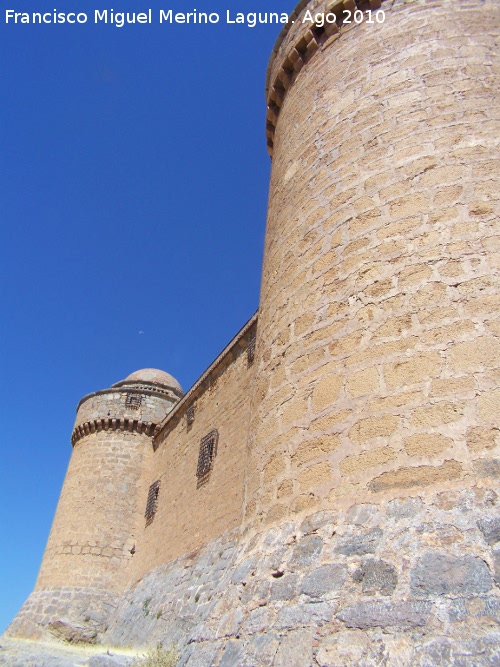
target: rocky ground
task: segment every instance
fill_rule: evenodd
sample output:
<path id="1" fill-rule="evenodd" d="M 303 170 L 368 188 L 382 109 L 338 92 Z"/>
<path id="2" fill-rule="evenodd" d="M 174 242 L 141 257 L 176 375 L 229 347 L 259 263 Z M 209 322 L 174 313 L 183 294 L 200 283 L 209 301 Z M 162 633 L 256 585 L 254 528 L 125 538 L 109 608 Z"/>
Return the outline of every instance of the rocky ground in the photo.
<path id="1" fill-rule="evenodd" d="M 129 652 L 123 649 L 107 648 L 103 646 L 93 647 L 78 645 L 73 646 L 56 643 L 45 643 L 0 637 L 0 667 L 128 667 L 132 664 L 135 653 Z"/>

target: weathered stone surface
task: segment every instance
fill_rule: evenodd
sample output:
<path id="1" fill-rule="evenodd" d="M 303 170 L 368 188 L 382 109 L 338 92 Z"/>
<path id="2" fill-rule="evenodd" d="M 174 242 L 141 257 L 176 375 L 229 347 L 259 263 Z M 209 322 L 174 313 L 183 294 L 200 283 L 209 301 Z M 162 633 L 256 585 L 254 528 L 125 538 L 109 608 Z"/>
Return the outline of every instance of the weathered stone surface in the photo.
<path id="1" fill-rule="evenodd" d="M 460 558 L 443 553 L 429 553 L 420 558 L 411 574 L 411 589 L 414 594 L 419 596 L 438 595 L 478 595 L 489 591 L 492 587 L 491 576 L 487 565 L 481 558 L 473 556 L 465 556 Z"/>
<path id="2" fill-rule="evenodd" d="M 301 524 L 299 528 L 300 532 L 304 535 L 307 535 L 313 533 L 319 529 L 327 524 L 333 523 L 336 517 L 335 513 L 331 511 L 322 511 L 314 514 L 306 518 Z"/>
<path id="3" fill-rule="evenodd" d="M 304 629 L 291 632 L 281 640 L 275 659 L 273 667 L 309 667 L 312 663 L 312 631 Z"/>
<path id="4" fill-rule="evenodd" d="M 480 519 L 477 524 L 487 543 L 492 546 L 500 541 L 500 517 L 485 517 Z"/>
<path id="5" fill-rule="evenodd" d="M 274 626 L 278 629 L 291 629 L 312 624 L 320 625 L 324 622 L 331 620 L 335 609 L 334 604 L 327 602 L 321 602 L 317 603 L 306 603 L 283 607 L 278 613 Z"/>
<path id="6" fill-rule="evenodd" d="M 0 665 L 7 667 L 130 667 L 135 658 L 136 652 L 128 651 L 119 651 L 96 646 L 90 647 L 86 645 L 63 644 L 55 642 L 47 643 L 40 643 L 17 639 L 11 639 L 3 636 L 0 641 Z"/>
<path id="7" fill-rule="evenodd" d="M 110 656 L 92 656 L 88 661 L 88 667 L 118 667 L 124 663 L 120 662 L 116 659 Z"/>
<path id="8" fill-rule="evenodd" d="M 422 509 L 423 505 L 422 501 L 420 497 L 409 497 L 405 499 L 395 499 L 389 502 L 387 506 L 387 512 L 388 516 L 402 519 L 405 518 L 410 518 L 416 515 Z"/>
<path id="9" fill-rule="evenodd" d="M 334 548 L 334 552 L 348 556 L 370 554 L 375 552 L 384 532 L 379 527 L 362 535 L 356 535 L 352 537 L 343 538 L 339 539 L 340 543 Z"/>
<path id="10" fill-rule="evenodd" d="M 246 647 L 244 660 L 241 667 L 266 667 L 272 663 L 280 642 L 280 638 L 274 633 L 267 632 L 255 635 Z"/>
<path id="11" fill-rule="evenodd" d="M 265 631 L 270 625 L 272 618 L 271 610 L 267 607 L 260 607 L 251 611 L 248 615 L 242 627 L 242 632 L 250 634 L 259 633 Z"/>
<path id="12" fill-rule="evenodd" d="M 391 595 L 396 588 L 398 579 L 395 567 L 389 563 L 382 560 L 374 559 L 366 559 L 354 575 L 354 580 L 362 583 L 362 592 L 369 595 L 377 593 L 384 595 Z"/>
<path id="13" fill-rule="evenodd" d="M 380 509 L 378 505 L 368 504 L 358 504 L 350 507 L 346 514 L 346 523 L 350 523 L 357 525 L 365 526 L 369 521 L 379 513 Z"/>
<path id="14" fill-rule="evenodd" d="M 243 656 L 243 647 L 241 643 L 237 641 L 231 640 L 227 644 L 219 663 L 219 667 L 233 667 L 241 663 L 241 660 Z"/>
<path id="15" fill-rule="evenodd" d="M 236 608 L 227 613 L 228 614 L 223 615 L 219 623 L 216 634 L 217 637 L 232 636 L 236 634 L 243 620 L 243 613 L 240 608 Z"/>
<path id="16" fill-rule="evenodd" d="M 485 636 L 471 639 L 440 637 L 426 643 L 416 651 L 413 664 L 423 667 L 496 667 L 500 662 L 500 645 L 494 636 Z"/>
<path id="17" fill-rule="evenodd" d="M 500 550 L 495 550 L 493 553 L 494 575 L 494 580 L 497 586 L 500 587 Z"/>
<path id="18" fill-rule="evenodd" d="M 212 643 L 200 643 L 187 647 L 186 652 L 189 656 L 186 662 L 184 660 L 184 656 L 181 656 L 180 665 L 182 667 L 211 667 L 220 649 L 220 645 Z"/>
<path id="19" fill-rule="evenodd" d="M 500 479 L 500 459 L 479 459 L 475 461 L 474 460 L 473 465 L 474 471 L 477 476 L 481 478 L 487 478 Z"/>
<path id="20" fill-rule="evenodd" d="M 368 667 L 376 667 L 376 665 L 384 664 L 383 660 L 384 656 L 384 646 L 382 642 L 375 642 L 375 647 L 366 632 L 356 629 L 351 630 L 342 630 L 324 638 L 320 643 L 316 659 L 318 663 L 322 667 L 346 667 L 362 665 Z"/>
<path id="21" fill-rule="evenodd" d="M 478 616 L 488 616 L 492 618 L 500 626 L 500 598 L 494 597 L 489 596 L 481 601 L 484 605 L 478 614 Z"/>
<path id="22" fill-rule="evenodd" d="M 328 564 L 319 567 L 309 572 L 305 577 L 302 583 L 301 592 L 309 596 L 314 598 L 323 596 L 331 592 L 340 590 L 346 581 L 347 573 L 347 569 L 344 565 L 334 564 Z"/>
<path id="23" fill-rule="evenodd" d="M 299 575 L 291 574 L 275 579 L 271 585 L 271 600 L 291 600 L 296 596 L 299 584 Z"/>
<path id="24" fill-rule="evenodd" d="M 97 632 L 94 628 L 78 624 L 65 620 L 59 620 L 51 623 L 47 626 L 51 633 L 56 637 L 70 643 L 83 643 L 92 644 L 96 642 L 97 636 Z"/>
<path id="25" fill-rule="evenodd" d="M 430 603 L 408 601 L 404 602 L 374 602 L 360 602 L 350 607 L 345 608 L 337 614 L 337 618 L 345 623 L 348 627 L 364 629 L 374 627 L 396 627 L 404 629 L 426 625 L 430 617 L 431 607 Z"/>
<path id="26" fill-rule="evenodd" d="M 323 541 L 321 537 L 314 535 L 306 536 L 295 546 L 290 563 L 293 566 L 302 566 L 309 565 L 317 560 L 323 545 Z"/>
<path id="27" fill-rule="evenodd" d="M 233 572 L 231 578 L 231 582 L 234 584 L 246 583 L 250 575 L 255 568 L 256 562 L 256 558 L 249 558 L 242 562 Z"/>

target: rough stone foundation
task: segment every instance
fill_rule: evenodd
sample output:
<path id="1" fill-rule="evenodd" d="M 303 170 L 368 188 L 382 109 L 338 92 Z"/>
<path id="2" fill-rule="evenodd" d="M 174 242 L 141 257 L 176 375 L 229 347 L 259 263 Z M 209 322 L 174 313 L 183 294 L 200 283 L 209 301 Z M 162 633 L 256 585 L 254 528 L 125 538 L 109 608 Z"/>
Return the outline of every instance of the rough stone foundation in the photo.
<path id="1" fill-rule="evenodd" d="M 345 513 L 323 511 L 263 532 L 248 544 L 235 548 L 233 541 L 216 541 L 191 560 L 183 559 L 149 574 L 136 589 L 128 591 L 104 637 L 114 643 L 142 638 L 183 643 L 181 664 L 191 667 L 272 665 L 276 667 L 319 665 L 323 667 L 393 665 L 491 667 L 500 664 L 500 519 L 498 515 L 499 497 L 492 491 L 476 487 L 461 491 L 450 491 L 427 496 L 414 495 L 380 504 L 355 504 Z"/>
<path id="2" fill-rule="evenodd" d="M 102 605 L 114 610 L 96 639 L 105 644 L 125 646 L 159 642 L 176 644 L 181 650 L 181 665 L 188 667 L 239 666 L 304 667 L 309 664 L 324 667 L 358 666 L 489 667 L 500 664 L 500 537 L 499 498 L 495 492 L 477 487 L 460 491 L 452 490 L 432 495 L 416 494 L 382 503 L 353 505 L 347 512 L 323 511 L 264 531 L 247 544 L 238 546 L 233 531 L 198 551 L 152 571 L 125 594 L 118 604 L 103 599 Z M 93 607 L 79 623 L 93 630 L 99 621 Z M 61 597 L 67 596 L 67 612 L 74 611 L 75 595 L 83 603 L 84 596 L 62 589 Z M 43 605 L 43 597 L 34 593 L 25 605 Z"/>

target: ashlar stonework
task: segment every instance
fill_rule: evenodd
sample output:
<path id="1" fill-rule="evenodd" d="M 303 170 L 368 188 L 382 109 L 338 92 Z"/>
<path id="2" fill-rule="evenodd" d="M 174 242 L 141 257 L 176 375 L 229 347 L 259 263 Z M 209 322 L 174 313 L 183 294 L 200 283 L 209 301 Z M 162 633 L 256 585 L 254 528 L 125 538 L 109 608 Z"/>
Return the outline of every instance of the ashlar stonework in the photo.
<path id="1" fill-rule="evenodd" d="M 148 368 L 80 402 L 72 439 L 73 453 L 36 587 L 6 633 L 9 637 L 60 638 L 115 645 L 176 644 L 182 666 L 362 667 L 500 665 L 500 463 L 499 174 L 500 4 L 492 0 L 302 0 L 277 40 L 267 74 L 267 139 L 273 162 L 259 310 L 186 394 L 169 374 Z M 337 13 L 336 23 L 302 21 L 307 14 Z M 203 484 L 196 474 L 203 445 Z"/>

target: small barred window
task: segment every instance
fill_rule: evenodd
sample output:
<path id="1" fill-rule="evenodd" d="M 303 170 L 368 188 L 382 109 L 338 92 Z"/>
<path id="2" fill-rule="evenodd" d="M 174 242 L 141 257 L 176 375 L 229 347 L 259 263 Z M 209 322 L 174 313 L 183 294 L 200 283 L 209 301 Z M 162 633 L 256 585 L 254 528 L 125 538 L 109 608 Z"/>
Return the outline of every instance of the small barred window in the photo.
<path id="1" fill-rule="evenodd" d="M 196 475 L 198 479 L 197 489 L 208 481 L 215 457 L 217 453 L 218 435 L 219 437 L 218 431 L 214 429 L 201 439 Z"/>
<path id="2" fill-rule="evenodd" d="M 247 358 L 248 364 L 252 364 L 254 360 L 255 354 L 255 350 L 256 340 L 255 335 L 249 342 L 247 348 Z"/>
<path id="3" fill-rule="evenodd" d="M 160 480 L 156 480 L 149 488 L 145 514 L 146 523 L 146 527 L 152 522 L 156 513 L 157 509 L 158 500 L 160 484 Z"/>
<path id="4" fill-rule="evenodd" d="M 187 427 L 191 426 L 194 422 L 195 416 L 195 407 L 196 406 L 192 405 L 187 408 L 186 415 Z"/>
<path id="5" fill-rule="evenodd" d="M 135 410 L 139 408 L 141 406 L 142 400 L 142 394 L 128 393 L 126 397 L 125 405 L 130 408 Z"/>

